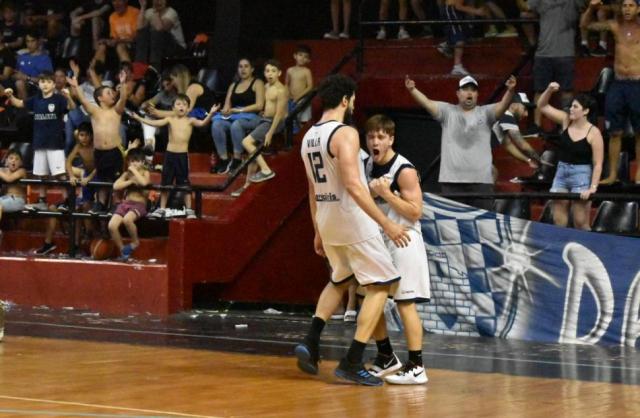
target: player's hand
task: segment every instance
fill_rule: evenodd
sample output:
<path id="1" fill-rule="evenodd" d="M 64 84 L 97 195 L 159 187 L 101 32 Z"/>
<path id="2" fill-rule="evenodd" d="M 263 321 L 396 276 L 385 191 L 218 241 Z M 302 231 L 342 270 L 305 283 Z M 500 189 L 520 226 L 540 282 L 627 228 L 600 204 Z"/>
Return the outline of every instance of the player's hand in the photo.
<path id="1" fill-rule="evenodd" d="M 405 86 L 409 92 L 413 91 L 416 87 L 415 81 L 410 78 L 409 75 L 406 75 L 405 78 Z"/>
<path id="2" fill-rule="evenodd" d="M 316 232 L 314 238 L 314 250 L 316 254 L 322 257 L 326 257 L 320 235 Z"/>
<path id="3" fill-rule="evenodd" d="M 410 239 L 407 228 L 404 227 L 392 221 L 388 221 L 388 224 L 383 227 L 384 232 L 387 237 L 393 241 L 396 246 L 401 248 L 408 246 Z"/>
<path id="4" fill-rule="evenodd" d="M 264 146 L 267 147 L 271 144 L 272 139 L 273 135 L 273 133 L 269 132 L 267 132 L 265 136 Z"/>
<path id="5" fill-rule="evenodd" d="M 555 92 L 559 91 L 560 87 L 559 83 L 555 82 L 551 82 L 550 84 L 549 82 L 548 88 L 551 92 Z"/>
<path id="6" fill-rule="evenodd" d="M 507 80 L 505 83 L 505 85 L 509 91 L 514 91 L 515 88 L 517 83 L 516 77 L 513 75 L 511 75 Z"/>
<path id="7" fill-rule="evenodd" d="M 388 195 L 391 191 L 390 187 L 391 181 L 386 177 L 381 177 L 371 181 L 369 184 L 370 189 L 377 195 L 383 197 Z"/>

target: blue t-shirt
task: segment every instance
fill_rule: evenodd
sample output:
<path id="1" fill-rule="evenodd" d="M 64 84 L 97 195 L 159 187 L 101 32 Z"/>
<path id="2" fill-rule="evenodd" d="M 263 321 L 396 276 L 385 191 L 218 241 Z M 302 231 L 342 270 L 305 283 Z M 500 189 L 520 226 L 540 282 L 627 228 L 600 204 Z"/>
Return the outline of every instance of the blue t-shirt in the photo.
<path id="1" fill-rule="evenodd" d="M 53 72 L 52 62 L 48 54 L 43 53 L 36 55 L 26 53 L 17 56 L 17 70 L 31 77 L 36 77 L 43 72 Z"/>
<path id="2" fill-rule="evenodd" d="M 50 98 L 43 98 L 42 93 L 36 95 L 26 100 L 25 104 L 25 108 L 32 112 L 34 117 L 33 130 L 33 149 L 64 149 L 64 123 L 63 119 L 64 115 L 67 111 L 67 101 L 62 95 L 54 93 Z"/>

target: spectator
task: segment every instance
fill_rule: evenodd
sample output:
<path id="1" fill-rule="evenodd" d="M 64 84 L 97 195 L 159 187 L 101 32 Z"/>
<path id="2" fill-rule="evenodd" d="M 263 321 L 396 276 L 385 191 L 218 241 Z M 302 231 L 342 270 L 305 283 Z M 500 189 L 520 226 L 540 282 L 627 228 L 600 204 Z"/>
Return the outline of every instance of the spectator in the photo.
<path id="1" fill-rule="evenodd" d="M 149 112 L 150 109 L 169 110 L 173 110 L 173 104 L 177 96 L 177 91 L 167 70 L 162 74 L 161 85 L 161 90 L 154 96 L 143 103 L 140 107 L 141 112 Z M 156 151 L 156 134 L 159 133 L 166 138 L 167 134 L 167 128 L 165 127 L 160 130 L 147 124 L 142 124 L 144 145 L 147 150 Z M 153 153 L 149 152 L 146 156 L 147 163 L 150 167 L 153 161 Z"/>
<path id="2" fill-rule="evenodd" d="M 112 4 L 114 11 L 109 17 L 109 26 L 110 30 L 109 39 L 105 39 L 98 42 L 98 46 L 94 56 L 94 60 L 99 61 L 106 62 L 108 48 L 114 47 L 120 62 L 131 62 L 131 56 L 130 51 L 136 38 L 139 9 L 128 5 L 128 0 L 112 0 Z"/>
<path id="3" fill-rule="evenodd" d="M 53 76 L 54 78 L 54 92 L 62 94 L 64 89 L 67 87 L 67 80 L 66 82 L 67 73 L 66 68 L 59 67 L 55 69 Z"/>
<path id="4" fill-rule="evenodd" d="M 426 109 L 442 126 L 441 155 L 439 182 L 444 193 L 469 192 L 492 194 L 494 190 L 492 172 L 491 135 L 491 125 L 504 114 L 512 100 L 516 83 L 515 77 L 511 76 L 506 83 L 507 90 L 499 103 L 481 106 L 477 106 L 478 92 L 478 83 L 472 76 L 466 76 L 459 81 L 457 93 L 458 105 L 442 102 L 432 101 L 415 87 L 415 82 L 407 76 L 405 80 L 405 86 L 416 102 Z M 460 199 L 461 202 L 480 208 L 491 210 L 493 206 L 492 199 Z"/>
<path id="5" fill-rule="evenodd" d="M 379 20 L 384 21 L 388 20 L 389 12 L 390 0 L 380 0 L 379 11 Z M 407 20 L 408 12 L 408 7 L 407 0 L 398 0 L 398 12 L 399 20 L 403 21 Z M 400 40 L 410 39 L 410 36 L 403 25 L 400 25 L 398 31 L 397 38 Z M 387 35 L 385 27 L 381 26 L 376 36 L 376 40 L 385 40 Z"/>
<path id="6" fill-rule="evenodd" d="M 411 0 L 411 7 L 414 13 L 418 19 L 423 21 L 427 19 L 427 14 L 426 14 L 422 5 L 422 0 Z M 426 39 L 427 38 L 433 38 L 433 33 L 431 27 L 428 25 L 424 25 L 422 28 L 422 32 L 421 37 Z"/>
<path id="7" fill-rule="evenodd" d="M 541 95 L 537 104 L 543 114 L 562 127 L 563 132 L 560 137 L 557 169 L 550 192 L 556 193 L 580 193 L 581 201 L 574 201 L 571 205 L 568 200 L 553 200 L 553 218 L 556 225 L 567 226 L 569 207 L 571 207 L 574 226 L 579 229 L 590 230 L 590 208 L 592 203 L 588 200 L 591 194 L 596 192 L 602 169 L 603 153 L 603 140 L 599 129 L 591 123 L 589 119 L 595 120 L 595 100 L 587 94 L 580 94 L 574 98 L 568 113 L 551 106 L 549 102 L 551 95 L 560 89 L 559 83 L 551 82 L 548 87 Z"/>
<path id="8" fill-rule="evenodd" d="M 467 75 L 468 71 L 463 66 L 462 61 L 466 39 L 464 25 L 454 23 L 466 18 L 465 13 L 482 17 L 487 15 L 486 9 L 482 8 L 476 8 L 464 5 L 464 0 L 446 0 L 441 6 L 441 18 L 452 23 L 445 26 L 446 41 L 438 45 L 438 51 L 448 57 L 454 56 L 454 64 L 451 73 L 452 75 L 461 76 Z M 453 48 L 453 54 L 450 53 Z"/>
<path id="9" fill-rule="evenodd" d="M 324 34 L 324 39 L 348 39 L 350 36 L 350 32 L 351 0 L 342 0 L 343 22 L 343 30 L 339 31 L 340 4 L 341 0 L 330 0 L 331 6 L 330 4 L 332 24 L 332 30 Z"/>
<path id="10" fill-rule="evenodd" d="M 123 161 L 122 140 L 120 131 L 121 119 L 128 94 L 128 86 L 121 74 L 121 83 L 123 87 L 117 100 L 115 91 L 111 87 L 103 86 L 96 88 L 93 96 L 96 104 L 92 104 L 84 95 L 83 90 L 79 88 L 77 78 L 74 77 L 68 80 L 73 92 L 90 116 L 93 129 L 95 166 L 97 171 L 96 175 L 100 181 L 113 182 L 121 175 L 123 167 Z M 95 205 L 89 212 L 93 214 L 103 213 L 106 209 L 108 194 L 106 190 L 100 189 Z"/>
<path id="11" fill-rule="evenodd" d="M 88 102 L 93 105 L 97 105 L 94 96 L 95 89 L 102 86 L 113 87 L 113 82 L 104 79 L 104 65 L 100 62 L 95 62 L 94 65 L 89 67 L 86 72 L 86 76 L 84 80 L 79 86 Z M 82 123 L 90 122 L 89 113 L 85 107 L 82 105 L 74 109 L 70 110 L 65 121 L 65 153 L 68 155 L 75 143 L 74 134 L 75 129 L 79 127 Z M 80 67 L 74 60 L 70 60 L 69 64 L 73 74 L 76 79 L 80 79 Z"/>
<path id="12" fill-rule="evenodd" d="M 161 70 L 162 59 L 167 56 L 175 56 L 183 54 L 186 49 L 186 44 L 180 20 L 176 11 L 172 8 L 167 6 L 167 0 L 153 0 L 153 6 L 145 11 L 147 0 L 140 0 L 140 4 L 141 12 L 138 16 L 138 31 L 136 39 L 136 61 L 144 62 L 148 63 L 159 71 Z"/>
<path id="13" fill-rule="evenodd" d="M 536 169 L 543 163 L 539 155 L 523 137 L 520 131 L 519 124 L 519 120 L 526 120 L 528 116 L 528 109 L 536 107 L 529 100 L 525 93 L 514 94 L 512 102 L 507 110 L 492 127 L 492 132 L 496 143 L 503 145 L 510 154 L 515 158 L 528 164 L 531 168 Z"/>
<path id="14" fill-rule="evenodd" d="M 15 85 L 12 80 L 12 76 L 15 70 L 16 65 L 16 61 L 15 54 L 3 41 L 3 36 L 1 31 L 0 33 L 0 84 L 4 87 L 10 87 Z"/>
<path id="15" fill-rule="evenodd" d="M 287 86 L 290 95 L 288 105 L 289 114 L 291 113 L 301 99 L 302 99 L 310 92 L 313 87 L 313 77 L 311 71 L 307 66 L 310 62 L 311 52 L 310 48 L 306 45 L 298 45 L 294 54 L 295 65 L 287 69 L 285 85 Z M 294 126 L 294 133 L 298 131 L 301 125 L 307 122 L 311 119 L 311 104 L 310 104 L 297 115 L 296 122 Z"/>
<path id="16" fill-rule="evenodd" d="M 16 150 L 10 150 L 5 157 L 4 162 L 4 167 L 0 169 L 0 181 L 6 184 L 4 194 L 0 196 L 0 220 L 3 213 L 7 213 L 20 211 L 24 208 L 26 200 L 26 187 L 16 182 L 23 178 L 26 178 L 27 174 L 23 166 L 23 159 L 21 154 Z M 2 231 L 0 231 L 0 243 L 2 238 Z"/>
<path id="17" fill-rule="evenodd" d="M 34 0 L 26 2 L 24 10 L 23 19 L 24 25 L 28 31 L 34 30 L 44 35 L 46 42 L 46 48 L 54 53 L 62 42 L 64 37 L 68 35 L 68 12 L 67 7 L 64 2 L 57 0 Z"/>
<path id="18" fill-rule="evenodd" d="M 608 90 L 605 100 L 605 117 L 610 138 L 608 154 L 609 166 L 609 173 L 606 179 L 602 180 L 601 184 L 611 184 L 617 180 L 618 164 L 623 132 L 629 120 L 635 133 L 636 153 L 636 160 L 640 162 L 640 64 L 638 60 L 640 52 L 640 24 L 637 19 L 640 9 L 634 0 L 622 0 L 622 15 L 616 20 L 610 20 L 603 22 L 591 23 L 593 12 L 601 5 L 599 1 L 592 0 L 581 18 L 581 27 L 594 30 L 609 31 L 613 34 L 616 41 L 614 68 L 615 77 Z M 635 182 L 640 184 L 640 170 L 636 170 L 635 177 Z"/>
<path id="19" fill-rule="evenodd" d="M 38 77 L 41 73 L 52 72 L 53 70 L 52 62 L 48 54 L 42 50 L 41 39 L 36 32 L 29 32 L 26 36 L 27 51 L 17 56 L 17 70 L 13 75 L 18 97 L 23 100 L 28 96 L 28 87 L 27 83 L 32 82 L 37 82 Z"/>
<path id="20" fill-rule="evenodd" d="M 525 36 L 525 49 L 529 50 L 530 49 L 536 46 L 537 42 L 536 30 L 534 24 L 522 24 L 522 30 Z M 538 17 L 538 15 L 530 10 L 527 0 L 516 0 L 516 4 L 518 8 L 520 13 L 520 17 L 526 19 L 534 19 Z"/>
<path id="21" fill-rule="evenodd" d="M 214 114 L 219 109 L 219 105 L 214 105 L 209 111 L 208 115 L 202 120 L 187 116 L 189 104 L 189 98 L 185 94 L 181 94 L 176 97 L 173 105 L 174 115 L 169 117 L 157 120 L 144 119 L 133 112 L 132 116 L 141 123 L 157 127 L 169 126 L 169 139 L 162 170 L 162 186 L 169 186 L 174 184 L 181 187 L 190 185 L 189 176 L 188 147 L 193 127 L 201 127 L 207 125 Z M 156 218 L 165 218 L 169 192 L 163 190 L 161 194 L 160 205 L 150 216 Z M 188 219 L 196 218 L 195 213 L 191 205 L 191 196 L 189 192 L 185 199 L 185 212 Z"/>
<path id="22" fill-rule="evenodd" d="M 135 222 L 146 215 L 147 196 L 143 188 L 149 184 L 150 178 L 150 174 L 144 163 L 144 155 L 141 149 L 133 149 L 128 154 L 128 166 L 126 171 L 120 175 L 113 185 L 114 191 L 125 190 L 125 200 L 120 203 L 117 207 L 109 222 L 108 227 L 111 237 L 121 254 L 120 260 L 126 261 L 140 244 Z M 130 243 L 126 245 L 123 244 L 122 237 L 119 230 L 123 223 L 131 239 Z"/>
<path id="23" fill-rule="evenodd" d="M 18 16 L 15 5 L 11 3 L 6 3 L 3 7 L 3 20 L 0 26 L 0 32 L 2 32 L 4 45 L 15 52 L 22 48 L 24 44 L 25 28 L 18 22 Z"/>
<path id="24" fill-rule="evenodd" d="M 528 0 L 529 9 L 538 14 L 539 18 L 540 29 L 533 68 L 535 98 L 536 102 L 551 81 L 556 81 L 560 84 L 562 102 L 567 103 L 571 98 L 573 89 L 575 58 L 575 44 L 576 28 L 580 10 L 585 3 L 585 0 Z M 527 132 L 528 136 L 535 132 L 540 132 L 541 115 L 539 107 L 534 111 L 534 121 L 533 132 Z"/>
<path id="25" fill-rule="evenodd" d="M 273 136 L 281 132 L 284 128 L 284 121 L 287 115 L 287 108 L 288 92 L 286 87 L 281 83 L 279 79 L 281 75 L 281 67 L 279 62 L 273 59 L 266 61 L 265 66 L 264 73 L 267 84 L 265 92 L 265 106 L 259 123 L 253 131 L 242 141 L 242 145 L 250 156 L 256 151 L 258 145 L 264 144 L 267 148 L 271 143 Z M 250 183 L 260 183 L 271 179 L 275 177 L 275 173 L 268 165 L 262 155 L 258 155 L 255 160 L 248 167 L 246 180 L 244 185 L 233 193 L 232 196 L 236 197 L 249 187 Z"/>
<path id="26" fill-rule="evenodd" d="M 594 49 L 589 46 L 589 36 L 591 31 L 588 27 L 584 28 L 581 23 L 580 36 L 581 41 L 580 48 L 580 55 L 585 57 L 589 56 L 598 57 L 605 57 L 608 53 L 608 44 L 607 39 L 608 35 L 607 31 L 598 31 L 599 40 Z M 596 16 L 598 22 L 606 22 L 608 19 L 608 14 L 612 7 L 609 0 L 605 0 L 597 5 L 601 7 L 597 7 Z"/>
<path id="27" fill-rule="evenodd" d="M 95 51 L 98 47 L 98 42 L 105 34 L 105 29 L 107 26 L 107 18 L 111 10 L 111 6 L 108 0 L 84 0 L 86 1 L 70 13 L 71 24 L 70 29 L 71 36 L 78 37 L 82 35 L 86 23 L 90 21 L 91 31 L 92 46 Z"/>
<path id="28" fill-rule="evenodd" d="M 25 101 L 14 97 L 12 89 L 6 89 L 5 93 L 13 106 L 26 109 L 33 113 L 33 147 L 34 151 L 33 170 L 34 175 L 43 179 L 50 175 L 59 180 L 64 180 L 65 168 L 64 143 L 63 130 L 64 125 L 63 118 L 68 108 L 74 108 L 75 104 L 69 95 L 65 96 L 55 93 L 53 76 L 50 72 L 41 74 L 38 78 L 39 93 Z M 26 206 L 26 208 L 34 211 L 47 209 L 46 198 L 46 191 L 44 186 L 39 186 L 38 190 L 39 198 L 36 204 Z"/>
<path id="29" fill-rule="evenodd" d="M 87 211 L 91 208 L 95 195 L 95 187 L 87 184 L 94 179 L 96 172 L 95 167 L 92 131 L 90 123 L 84 122 L 78 128 L 75 134 L 77 142 L 67 157 L 65 167 L 70 183 L 74 186 L 80 183 L 82 186 L 82 194 L 79 204 L 81 210 Z M 53 241 L 53 235 L 59 222 L 57 217 L 51 217 L 48 221 L 43 245 L 34 252 L 39 255 L 45 255 L 55 250 L 56 246 Z M 80 228 L 76 228 L 76 236 L 74 237 L 77 244 L 79 241 Z M 88 231 L 91 227 L 91 222 L 85 219 L 85 225 Z M 67 208 L 60 208 L 50 207 L 50 210 L 55 211 L 62 209 L 70 210 Z M 73 165 L 78 163 L 78 167 Z M 75 222 L 79 223 L 77 219 Z"/>
<path id="30" fill-rule="evenodd" d="M 492 24 L 488 26 L 490 27 L 485 34 L 485 37 L 517 37 L 518 33 L 517 29 L 511 24 L 507 24 L 503 31 L 498 31 L 496 25 Z M 506 19 L 507 17 L 501 6 L 494 0 L 489 1 L 485 1 L 485 5 L 489 12 L 488 15 L 489 18 L 500 19 Z"/>
<path id="31" fill-rule="evenodd" d="M 235 170 L 241 163 L 241 158 L 243 150 L 242 142 L 248 132 L 254 129 L 260 121 L 258 114 L 263 110 L 265 102 L 265 87 L 263 81 L 254 77 L 254 68 L 249 59 L 243 58 L 238 61 L 237 81 L 229 86 L 223 107 L 221 111 L 221 117 L 215 117 L 211 128 L 215 147 L 219 157 L 218 161 L 211 171 L 220 174 Z M 227 149 L 227 134 L 230 135 L 233 146 L 233 160 L 230 161 Z"/>

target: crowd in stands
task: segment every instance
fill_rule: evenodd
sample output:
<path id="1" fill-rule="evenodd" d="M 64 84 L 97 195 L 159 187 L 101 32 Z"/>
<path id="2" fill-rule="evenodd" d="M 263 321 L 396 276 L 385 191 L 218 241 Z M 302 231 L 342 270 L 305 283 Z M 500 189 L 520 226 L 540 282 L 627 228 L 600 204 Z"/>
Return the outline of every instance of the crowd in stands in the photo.
<path id="1" fill-rule="evenodd" d="M 6 99 L 5 114 L 33 125 L 32 154 L 6 153 L 0 179 L 10 184 L 0 202 L 0 211 L 68 211 L 72 197 L 62 190 L 63 199 L 51 206 L 46 200 L 46 187 L 37 187 L 39 201 L 28 204 L 25 187 L 15 182 L 30 175 L 37 178 L 68 180 L 83 187 L 79 208 L 93 214 L 116 213 L 108 227 L 124 258 L 128 258 L 138 245 L 134 222 L 141 217 L 168 218 L 169 194 L 162 192 L 156 208 L 151 207 L 143 188 L 149 183 L 148 170 L 162 169 L 161 185 L 189 185 L 188 151 L 192 130 L 211 124 L 211 137 L 218 157 L 210 172 L 217 174 L 237 173 L 244 159 L 262 145 L 268 146 L 283 129 L 286 116 L 311 92 L 314 82 L 310 69 L 311 49 L 301 44 L 294 53 L 295 66 L 285 70 L 277 60 L 267 60 L 262 78 L 248 57 L 238 60 L 237 73 L 223 99 L 195 79 L 185 64 L 168 64 L 164 57 L 179 56 L 188 48 L 178 13 L 164 0 L 138 0 L 135 5 L 126 0 L 86 0 L 76 4 L 64 2 L 26 2 L 19 8 L 9 2 L 3 3 L 0 28 L 0 94 Z M 491 166 L 489 132 L 478 133 L 482 145 L 467 162 L 462 146 L 448 146 L 446 136 L 455 137 L 460 128 L 446 124 L 473 109 L 477 120 L 494 127 L 500 140 L 514 157 L 536 168 L 544 163 L 523 137 L 540 134 L 543 115 L 558 123 L 570 142 L 577 136 L 588 139 L 581 161 L 568 160 L 563 163 L 589 166 L 587 190 L 596 191 L 604 157 L 591 140 L 597 132 L 584 122 L 596 112 L 590 102 L 572 96 L 576 51 L 598 57 L 608 52 L 607 31 L 616 39 L 615 82 L 607 99 L 606 119 L 610 138 L 608 183 L 614 182 L 620 141 L 627 118 L 640 133 L 640 114 L 635 97 L 640 70 L 636 62 L 638 38 L 637 5 L 633 0 L 604 5 L 598 0 L 438 1 L 398 0 L 399 20 L 408 20 L 410 8 L 419 20 L 431 17 L 434 7 L 447 22 L 439 51 L 454 58 L 451 74 L 461 77 L 458 91 L 459 107 L 431 102 L 408 78 L 405 85 L 415 99 L 443 124 L 443 188 L 454 191 L 493 191 L 494 176 L 486 169 Z M 532 25 L 486 25 L 484 36 L 517 36 L 520 29 L 527 45 L 536 45 L 533 73 L 536 108 L 532 128 L 520 134 L 518 125 L 534 107 L 524 93 L 509 92 L 497 108 L 476 108 L 478 83 L 462 65 L 464 46 L 470 33 L 468 26 L 454 23 L 470 16 L 482 18 L 530 17 L 539 19 L 539 31 Z M 350 38 L 351 0 L 330 0 L 333 28 L 323 36 L 327 39 Z M 271 180 L 276 174 L 260 154 L 247 168 L 246 183 L 230 194 L 239 197 L 251 184 Z M 379 19 L 390 19 L 390 0 L 379 1 Z M 48 229 L 40 255 L 53 251 L 52 228 Z M 567 201 L 557 205 L 557 223 L 566 224 Z M 554 184 L 552 190 L 585 192 L 584 186 Z M 310 107 L 298 114 L 294 130 L 311 119 Z M 397 39 L 410 39 L 414 28 L 398 26 Z M 110 182 L 118 193 L 88 185 L 92 181 Z M 126 246 L 119 237 L 119 226 L 124 225 L 133 241 Z M 196 217 L 189 195 L 184 202 L 184 217 Z M 165 151 L 162 167 L 152 166 L 154 151 Z M 379 40 L 386 39 L 392 27 L 382 26 L 374 36 Z M 601 33 L 594 48 L 587 41 L 589 30 Z M 548 102 L 553 92 L 560 91 L 561 103 L 555 108 Z M 432 27 L 422 26 L 418 36 L 433 37 Z M 587 113 L 577 118 L 572 103 Z M 33 160 L 33 173 L 27 173 L 25 162 Z M 465 100 L 474 104 L 466 110 Z"/>
<path id="2" fill-rule="evenodd" d="M 308 66 L 312 51 L 302 44 L 294 54 L 296 65 L 285 70 L 277 60 L 266 61 L 263 79 L 259 78 L 251 61 L 245 58 L 239 60 L 237 74 L 222 103 L 211 89 L 195 80 L 187 66 L 164 58 L 182 57 L 187 46 L 178 13 L 163 0 L 129 2 L 125 0 L 88 0 L 80 2 L 27 2 L 19 7 L 9 2 L 3 2 L 0 26 L 0 94 L 6 102 L 4 109 L 19 124 L 24 123 L 32 133 L 30 148 L 6 153 L 0 179 L 6 186 L 0 205 L 0 212 L 37 211 L 69 212 L 71 206 L 94 215 L 110 215 L 108 230 L 124 260 L 139 246 L 135 224 L 141 217 L 166 218 L 177 213 L 188 218 L 196 218 L 190 193 L 186 193 L 182 210 L 168 211 L 169 195 L 163 190 L 154 210 L 147 198 L 150 170 L 162 171 L 160 185 L 189 186 L 189 143 L 194 128 L 209 129 L 219 158 L 210 171 L 217 174 L 235 173 L 241 165 L 243 156 L 252 154 L 261 144 L 269 146 L 275 136 L 282 132 L 288 111 L 312 89 L 313 81 Z M 26 187 L 17 181 L 28 176 L 45 180 L 66 180 L 82 189 L 81 197 L 71 204 L 75 196 L 67 196 L 67 188 L 60 188 L 60 202 L 47 202 L 47 186 L 37 186 L 38 201 L 28 203 Z M 247 182 L 231 196 L 239 196 L 250 184 L 270 180 L 276 175 L 261 155 L 247 166 Z M 57 222 L 53 217 L 47 227 L 44 244 L 35 253 L 46 254 L 54 250 L 53 235 Z M 125 246 L 118 231 L 123 224 L 132 241 Z M 155 151 L 164 153 L 163 164 L 152 166 Z M 110 182 L 114 189 L 92 186 L 91 182 Z M 310 111 L 304 111 L 298 119 L 304 123 L 310 119 Z M 227 140 L 234 145 L 232 153 L 227 152 Z M 27 166 L 26 161 L 33 161 L 33 168 Z"/>

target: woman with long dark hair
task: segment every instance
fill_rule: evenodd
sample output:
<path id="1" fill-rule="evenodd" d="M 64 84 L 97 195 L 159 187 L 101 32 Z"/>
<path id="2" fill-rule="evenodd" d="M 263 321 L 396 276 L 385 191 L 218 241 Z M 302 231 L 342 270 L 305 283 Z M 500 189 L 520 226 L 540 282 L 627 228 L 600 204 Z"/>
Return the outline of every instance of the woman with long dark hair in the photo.
<path id="1" fill-rule="evenodd" d="M 569 210 L 571 206 L 574 226 L 579 229 L 590 230 L 590 214 L 591 202 L 588 200 L 591 194 L 596 192 L 601 177 L 603 158 L 603 141 L 601 131 L 594 125 L 595 117 L 595 101 L 590 95 L 580 94 L 573 99 L 569 112 L 562 111 L 549 104 L 549 99 L 560 87 L 558 83 L 552 81 L 539 99 L 537 105 L 543 115 L 562 126 L 562 132 L 558 146 L 558 166 L 550 192 L 561 193 L 565 192 L 580 193 L 581 200 L 571 203 L 567 200 L 555 200 L 553 204 L 553 217 L 555 225 L 567 226 Z"/>

